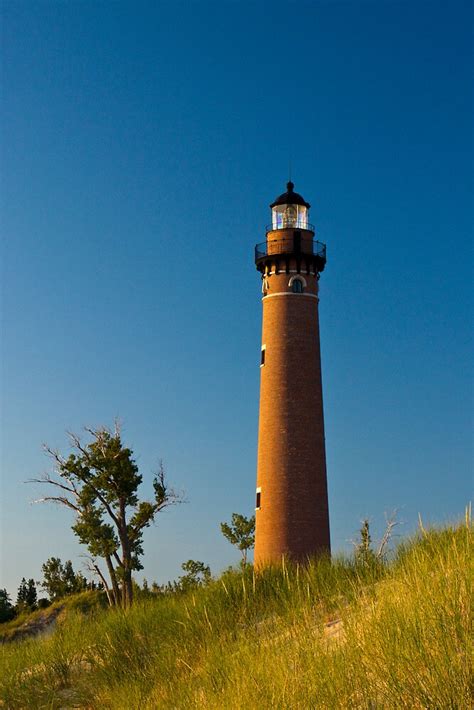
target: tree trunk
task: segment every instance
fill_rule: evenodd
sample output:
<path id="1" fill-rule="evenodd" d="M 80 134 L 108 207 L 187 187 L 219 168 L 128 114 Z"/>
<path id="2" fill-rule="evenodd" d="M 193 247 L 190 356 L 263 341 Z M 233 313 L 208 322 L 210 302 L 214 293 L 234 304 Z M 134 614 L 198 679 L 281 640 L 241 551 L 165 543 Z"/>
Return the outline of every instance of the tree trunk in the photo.
<path id="1" fill-rule="evenodd" d="M 132 605 L 133 597 L 132 572 L 130 542 L 127 528 L 125 507 L 125 503 L 121 500 L 120 505 L 119 528 L 119 534 L 122 550 L 123 579 L 122 584 L 122 603 L 124 608 L 128 608 Z"/>
<path id="2" fill-rule="evenodd" d="M 133 593 L 132 576 L 130 555 L 128 551 L 123 550 L 123 570 L 122 593 L 122 604 L 124 608 L 128 608 L 132 605 L 133 599 Z"/>
<path id="3" fill-rule="evenodd" d="M 111 591 L 106 579 L 97 564 L 92 564 L 93 567 L 96 573 L 102 582 L 107 596 L 108 601 L 110 606 L 114 606 L 115 602 L 113 592 Z"/>
<path id="4" fill-rule="evenodd" d="M 110 556 L 106 556 L 105 558 L 110 578 L 112 585 L 114 601 L 114 604 L 120 604 L 120 591 L 115 571 Z"/>

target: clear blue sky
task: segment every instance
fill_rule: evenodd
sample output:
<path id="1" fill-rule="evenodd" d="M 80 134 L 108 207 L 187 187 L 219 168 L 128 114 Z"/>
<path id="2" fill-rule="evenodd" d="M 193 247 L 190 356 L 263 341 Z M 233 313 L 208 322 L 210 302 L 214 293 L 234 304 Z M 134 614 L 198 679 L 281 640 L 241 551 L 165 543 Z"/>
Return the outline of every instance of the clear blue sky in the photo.
<path id="1" fill-rule="evenodd" d="M 40 491 L 23 481 L 50 469 L 41 442 L 66 450 L 65 430 L 123 421 L 124 439 L 134 450 L 145 478 L 143 492 L 151 492 L 151 473 L 163 457 L 170 481 L 187 492 L 188 503 L 164 514 L 146 534 L 145 576 L 161 582 L 176 576 L 187 558 L 204 560 L 216 572 L 239 558 L 218 530 L 233 511 L 252 514 L 255 487 L 261 312 L 260 280 L 253 263 L 253 244 L 263 240 L 271 200 L 284 189 L 291 154 L 295 186 L 312 205 L 311 219 L 328 248 L 328 266 L 321 279 L 321 332 L 332 540 L 335 551 L 347 549 L 364 515 L 380 530 L 384 512 L 399 507 L 404 533 L 414 529 L 419 511 L 426 521 L 441 521 L 461 515 L 472 489 L 472 304 L 471 279 L 472 181 L 471 2 L 364 2 L 3 2 L 3 256 L 1 585 L 15 592 L 22 576 L 40 578 L 41 563 L 53 555 L 82 564 L 68 511 L 29 503 Z"/>

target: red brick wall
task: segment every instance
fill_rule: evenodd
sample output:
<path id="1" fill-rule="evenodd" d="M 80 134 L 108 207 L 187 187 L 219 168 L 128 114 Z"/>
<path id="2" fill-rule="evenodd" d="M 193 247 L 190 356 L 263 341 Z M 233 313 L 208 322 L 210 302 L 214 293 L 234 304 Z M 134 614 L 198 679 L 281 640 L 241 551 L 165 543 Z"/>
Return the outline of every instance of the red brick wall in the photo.
<path id="1" fill-rule="evenodd" d="M 257 486 L 261 488 L 261 508 L 256 511 L 256 532 L 255 561 L 256 567 L 271 562 L 281 562 L 282 555 L 301 561 L 319 552 L 329 552 L 330 545 L 320 354 L 318 310 L 318 283 L 315 275 L 301 274 L 307 283 L 304 294 L 293 294 L 288 284 L 293 273 L 267 274 L 267 295 L 263 299 L 263 322 L 262 343 L 265 347 L 265 364 L 261 369 Z"/>

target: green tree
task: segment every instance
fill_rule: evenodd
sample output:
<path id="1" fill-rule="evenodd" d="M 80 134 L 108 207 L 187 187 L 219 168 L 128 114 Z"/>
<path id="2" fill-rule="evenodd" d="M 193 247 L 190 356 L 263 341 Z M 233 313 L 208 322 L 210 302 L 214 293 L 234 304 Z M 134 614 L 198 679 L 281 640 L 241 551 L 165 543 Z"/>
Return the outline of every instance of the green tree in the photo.
<path id="1" fill-rule="evenodd" d="M 76 577 L 71 560 L 67 560 L 64 564 L 62 575 L 65 587 L 65 593 L 68 594 L 74 593 L 76 590 Z"/>
<path id="2" fill-rule="evenodd" d="M 75 572 L 71 561 L 67 560 L 64 564 L 63 575 L 64 582 L 65 584 L 66 594 L 78 593 L 86 590 L 88 586 L 86 578 L 82 574 L 81 572 Z"/>
<path id="3" fill-rule="evenodd" d="M 17 594 L 16 604 L 18 612 L 23 611 L 27 608 L 27 602 L 28 588 L 27 583 L 25 578 L 23 577 L 20 583 Z"/>
<path id="4" fill-rule="evenodd" d="M 231 544 L 236 546 L 242 552 L 242 565 L 245 566 L 247 562 L 247 554 L 248 550 L 253 548 L 255 543 L 255 515 L 249 518 L 237 513 L 233 513 L 231 524 L 225 522 L 221 523 L 221 532 Z"/>
<path id="5" fill-rule="evenodd" d="M 359 538 L 353 542 L 354 548 L 354 554 L 356 561 L 367 565 L 372 564 L 375 560 L 379 563 L 385 563 L 391 541 L 395 535 L 394 530 L 400 523 L 397 519 L 397 508 L 389 514 L 385 513 L 385 529 L 382 537 L 374 549 L 370 532 L 370 526 L 368 518 L 363 520 L 359 533 Z"/>
<path id="6" fill-rule="evenodd" d="M 58 495 L 44 497 L 41 501 L 51 501 L 65 506 L 73 510 L 76 517 L 72 529 L 82 543 L 86 545 L 91 557 L 91 567 L 99 577 L 104 585 L 110 603 L 129 607 L 133 598 L 132 571 L 142 569 L 140 559 L 143 554 L 143 531 L 165 507 L 181 502 L 182 498 L 168 487 L 162 463 L 153 481 L 154 494 L 152 501 L 138 499 L 138 488 L 142 481 L 142 477 L 134 460 L 132 450 L 123 445 L 118 427 L 112 432 L 106 428 L 86 429 L 91 441 L 84 445 L 76 434 L 69 434 L 73 451 L 67 458 L 46 446 L 46 450 L 56 464 L 55 476 L 47 475 L 35 482 L 46 483 L 59 489 Z M 106 564 L 109 582 L 96 559 L 101 557 Z"/>
<path id="7" fill-rule="evenodd" d="M 376 560 L 376 556 L 372 548 L 372 542 L 370 532 L 369 519 L 363 519 L 359 534 L 359 540 L 355 546 L 355 558 L 357 562 L 367 565 L 371 564 Z"/>
<path id="8" fill-rule="evenodd" d="M 34 579 L 29 579 L 27 582 L 25 578 L 22 578 L 20 585 L 18 589 L 16 604 L 18 612 L 27 610 L 34 611 L 37 607 L 37 596 L 36 585 Z"/>
<path id="9" fill-rule="evenodd" d="M 9 596 L 6 589 L 0 589 L 0 623 L 3 623 L 9 621 L 15 617 L 15 610 L 12 604 Z"/>
<path id="10" fill-rule="evenodd" d="M 37 593 L 36 584 L 34 579 L 30 578 L 27 583 L 26 598 L 26 603 L 29 609 L 33 611 L 37 609 Z"/>
<path id="11" fill-rule="evenodd" d="M 178 580 L 176 587 L 179 591 L 186 591 L 191 588 L 205 584 L 210 581 L 211 577 L 210 567 L 204 564 L 203 562 L 190 559 L 182 564 L 181 567 L 185 573 Z"/>
<path id="12" fill-rule="evenodd" d="M 46 592 L 51 601 L 55 601 L 67 595 L 67 585 L 64 576 L 64 567 L 60 558 L 52 557 L 42 564 L 43 581 L 41 582 L 41 586 Z"/>
<path id="13" fill-rule="evenodd" d="M 63 564 L 60 558 L 51 557 L 42 565 L 43 579 L 41 586 L 48 594 L 51 601 L 55 601 L 66 596 L 80 592 L 87 589 L 87 579 L 79 572 L 75 573 L 72 563 L 69 559 Z M 34 583 L 31 579 L 28 584 Z"/>

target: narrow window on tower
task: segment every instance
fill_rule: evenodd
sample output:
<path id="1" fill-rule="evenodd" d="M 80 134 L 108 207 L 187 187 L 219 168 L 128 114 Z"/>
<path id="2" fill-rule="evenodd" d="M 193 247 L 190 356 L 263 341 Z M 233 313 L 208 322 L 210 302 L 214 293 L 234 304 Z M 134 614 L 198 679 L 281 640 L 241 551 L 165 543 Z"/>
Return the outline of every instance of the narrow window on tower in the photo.
<path id="1" fill-rule="evenodd" d="M 292 289 L 293 293 L 303 293 L 303 289 L 304 290 L 302 281 L 299 279 L 294 279 L 292 283 Z"/>
<path id="2" fill-rule="evenodd" d="M 266 347 L 264 344 L 261 349 L 261 360 L 260 365 L 261 367 L 265 365 L 265 355 Z"/>
<path id="3" fill-rule="evenodd" d="M 261 507 L 261 489 L 259 486 L 256 490 L 256 507 L 255 505 L 256 510 L 260 509 Z"/>

